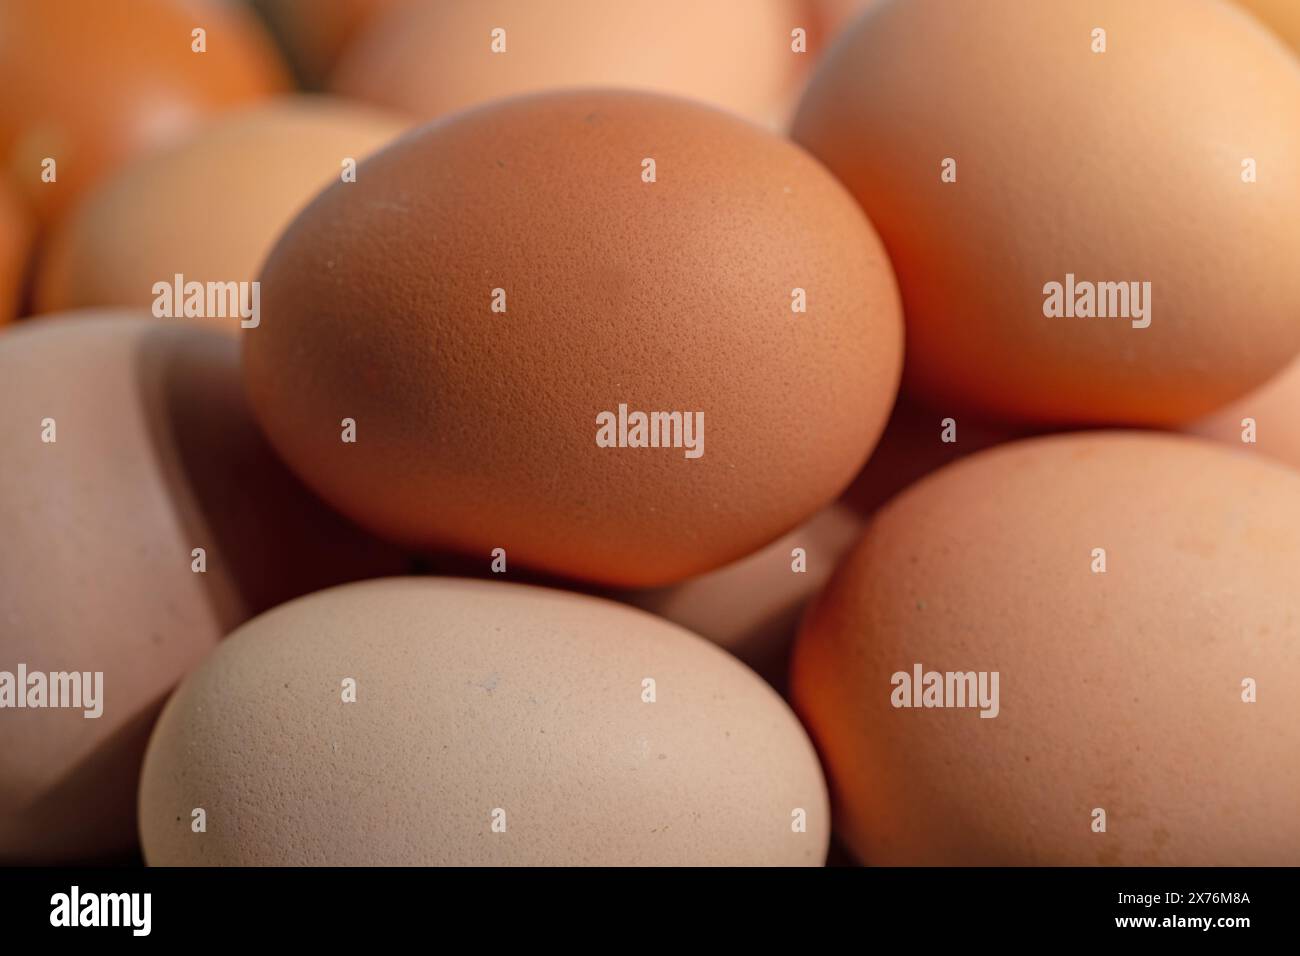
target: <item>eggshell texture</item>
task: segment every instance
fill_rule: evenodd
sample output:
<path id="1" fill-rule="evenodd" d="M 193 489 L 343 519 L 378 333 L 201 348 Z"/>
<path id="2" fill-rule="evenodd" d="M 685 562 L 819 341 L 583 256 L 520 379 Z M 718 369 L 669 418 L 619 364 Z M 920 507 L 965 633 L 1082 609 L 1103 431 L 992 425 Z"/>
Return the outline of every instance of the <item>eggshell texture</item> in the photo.
<path id="1" fill-rule="evenodd" d="M 150 743 L 141 782 L 140 822 L 146 861 L 155 865 L 820 865 L 826 856 L 829 816 L 820 768 L 802 727 L 775 693 L 733 658 L 674 625 L 618 604 L 559 591 L 493 582 L 409 578 L 366 582 L 325 591 L 275 609 L 234 633 L 182 686 L 168 704 Z M 189 813 L 199 805 L 207 810 L 207 832 L 194 835 Z M 807 832 L 792 828 L 795 809 L 806 813 Z M 355 702 L 344 702 L 343 681 L 355 681 Z M 654 680 L 654 703 L 643 700 L 645 679 Z"/>
<path id="2" fill-rule="evenodd" d="M 1300 474 L 1194 438 L 1148 433 L 1102 431 L 1017 442 L 967 458 L 919 483 L 880 512 L 813 608 L 796 645 L 792 672 L 793 698 L 826 761 L 839 833 L 865 862 L 883 865 L 1293 865 L 1300 860 L 1300 826 L 1294 803 L 1300 788 L 1300 654 Z M 893 675 L 917 665 L 939 672 L 999 672 L 999 713 L 989 720 L 972 708 L 895 708 Z M 1243 702 L 1245 678 L 1258 682 L 1257 702 Z M 1094 573 L 1094 548 L 1105 548 L 1106 573 Z M 1093 832 L 1094 809 L 1106 811 L 1106 832 Z"/>
<path id="3" fill-rule="evenodd" d="M 1184 431 L 1227 443 L 1245 453 L 1259 453 L 1300 469 L 1300 361 L 1294 361 L 1283 372 L 1248 396 L 1203 419 L 1186 426 Z M 1243 435 L 1250 437 L 1252 441 L 1243 441 Z"/>
<path id="4" fill-rule="evenodd" d="M 908 322 L 906 388 L 942 408 L 1039 423 L 1176 423 L 1196 418 L 1256 387 L 1286 363 L 1300 343 L 1300 229 L 1300 63 L 1239 8 L 1206 0 L 1096 0 L 1073 4 L 987 0 L 976 17 L 959 15 L 963 4 L 920 0 L 878 3 L 829 53 L 800 106 L 792 133 L 847 184 L 880 232 L 897 271 Z M 1081 282 L 1151 282 L 1150 326 L 1136 329 L 1129 318 L 1046 317 L 1045 286 L 1069 275 Z M 1107 52 L 1093 53 L 1093 29 L 1107 30 Z M 1243 182 L 1243 160 L 1255 159 L 1258 182 Z M 956 182 L 941 181 L 942 162 L 956 160 Z"/>
<path id="5" fill-rule="evenodd" d="M 272 26 L 300 76 L 312 89 L 320 86 L 343 51 L 358 34 L 381 14 L 398 5 L 399 0 L 254 0 L 254 4 Z"/>
<path id="6" fill-rule="evenodd" d="M 32 225 L 27 213 L 11 190 L 0 181 L 0 326 L 15 319 L 21 307 L 26 269 L 32 236 Z"/>
<path id="7" fill-rule="evenodd" d="M 21 662 L 32 672 L 103 671 L 103 715 L 87 720 L 80 709 L 7 709 L 0 711 L 0 862 L 79 862 L 132 847 L 135 839 L 135 798 L 140 765 L 150 727 L 170 689 L 227 632 L 254 614 L 299 594 L 354 578 L 400 571 L 401 558 L 328 513 L 280 466 L 252 423 L 238 382 L 236 342 L 221 334 L 164 326 L 146 315 L 91 312 L 25 322 L 0 335 L 0 633 L 0 669 L 13 673 Z M 205 548 L 206 572 L 193 572 L 194 548 Z M 55 442 L 45 443 L 46 419 L 53 419 Z"/>
<path id="8" fill-rule="evenodd" d="M 155 300 L 154 283 L 182 274 L 186 281 L 252 282 L 279 233 L 319 190 L 342 176 L 344 158 L 360 160 L 399 135 L 407 125 L 404 120 L 365 106 L 315 97 L 295 97 L 227 115 L 180 143 L 128 166 L 99 188 L 55 233 L 41 267 L 36 294 L 39 312 L 99 305 L 149 305 Z M 239 318 L 202 320 L 207 324 L 233 331 L 240 329 Z"/>
<path id="9" fill-rule="evenodd" d="M 791 48 L 791 33 L 804 13 L 792 0 L 525 0 L 444 0 L 438 3 L 407 3 L 381 18 L 349 48 L 334 76 L 333 89 L 431 119 L 496 98 L 573 86 L 630 87 L 702 99 L 764 123 L 784 122 L 802 63 Z M 493 53 L 493 30 L 504 29 L 505 52 Z"/>
<path id="10" fill-rule="evenodd" d="M 128 159 L 164 142 L 220 109 L 255 100 L 287 86 L 288 76 L 256 17 L 239 5 L 198 0 L 131 0 L 130 4 L 100 0 L 9 0 L 0 6 L 0 88 L 11 92 L 0 100 L 0 160 L 42 221 L 47 223 L 69 208 L 96 180 Z M 192 51 L 192 29 L 206 29 L 206 53 Z M 45 158 L 56 160 L 57 181 L 44 182 L 41 175 Z"/>
<path id="11" fill-rule="evenodd" d="M 356 184 L 335 184 L 287 229 L 262 272 L 262 325 L 245 341 L 245 376 L 260 421 L 285 460 L 341 511 L 396 542 L 486 556 L 500 546 L 511 560 L 550 572 L 620 586 L 660 585 L 720 566 L 767 544 L 834 499 L 856 474 L 881 430 L 896 388 L 902 335 L 893 276 L 875 234 L 842 188 L 800 149 L 741 120 L 683 100 L 634 93 L 568 92 L 502 102 L 414 132 L 361 166 Z M 703 455 L 688 459 L 683 447 L 598 447 L 597 415 L 627 410 L 704 412 Z M 642 181 L 642 158 L 656 159 L 657 182 Z M 807 292 L 807 313 L 791 311 L 796 287 Z M 344 419 L 355 422 L 355 443 L 341 441 Z"/>
<path id="12" fill-rule="evenodd" d="M 1300 52 L 1300 5 L 1293 0 L 1235 0 L 1238 4 L 1248 10 L 1273 31 L 1288 45 L 1295 51 Z"/>

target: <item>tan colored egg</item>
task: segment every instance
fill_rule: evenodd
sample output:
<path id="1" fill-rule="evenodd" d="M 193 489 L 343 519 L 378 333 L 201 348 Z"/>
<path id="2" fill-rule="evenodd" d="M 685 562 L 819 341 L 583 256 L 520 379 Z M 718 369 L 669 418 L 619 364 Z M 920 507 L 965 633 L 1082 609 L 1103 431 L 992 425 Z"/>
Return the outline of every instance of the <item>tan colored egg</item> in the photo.
<path id="1" fill-rule="evenodd" d="M 11 321 L 19 314 L 23 297 L 27 263 L 31 244 L 33 227 L 26 209 L 22 207 L 11 189 L 4 182 L 0 182 L 0 327 Z"/>
<path id="2" fill-rule="evenodd" d="M 1287 865 L 1300 858 L 1300 825 L 1293 810 L 1300 787 L 1300 623 L 1300 475 L 1280 465 L 1197 439 L 1145 432 L 1093 432 L 1015 442 L 968 458 L 919 482 L 881 511 L 815 604 L 796 644 L 792 672 L 793 700 L 817 743 L 831 782 L 837 831 L 863 861 L 882 865 Z"/>
<path id="3" fill-rule="evenodd" d="M 1209 416 L 1185 427 L 1184 431 L 1220 441 L 1249 454 L 1257 452 L 1300 469 L 1300 361 L 1296 361 L 1258 390 Z"/>
<path id="4" fill-rule="evenodd" d="M 340 511 L 383 536 L 421 549 L 460 551 L 487 560 L 499 548 L 508 563 L 615 586 L 658 586 L 718 567 L 768 544 L 832 501 L 859 470 L 882 428 L 896 389 L 901 332 L 893 275 L 870 225 L 837 182 L 793 144 L 727 114 L 680 99 L 622 92 L 567 92 L 505 101 L 414 132 L 362 165 L 356 184 L 336 184 L 314 201 L 285 232 L 262 272 L 262 326 L 245 337 L 245 378 L 260 421 L 286 461 Z"/>
<path id="5" fill-rule="evenodd" d="M 815 754 L 799 722 L 774 692 L 736 660 L 675 625 L 619 604 L 560 591 L 494 582 L 408 578 L 365 582 L 322 592 L 273 610 L 233 634 L 179 689 L 164 711 L 149 746 L 141 781 L 140 824 L 146 861 L 157 865 L 821 865 L 829 834 L 825 789 Z M 206 833 L 193 832 L 195 807 L 205 810 Z"/>
<path id="6" fill-rule="evenodd" d="M 1166 424 L 1190 421 L 1256 388 L 1288 362 L 1300 344 L 1300 229 L 1300 62 L 1239 10 L 1216 0 L 1099 0 L 1073 4 L 986 0 L 976 16 L 960 16 L 954 3 L 882 2 L 854 24 L 825 59 L 801 103 L 792 134 L 847 184 L 879 231 L 897 271 L 907 319 L 906 389 L 934 406 L 1013 422 Z"/>
<path id="7" fill-rule="evenodd" d="M 362 159 L 402 133 L 405 121 L 370 107 L 323 98 L 294 97 L 227 115 L 172 148 L 156 152 L 111 177 L 65 221 L 52 238 L 42 261 L 35 293 L 39 312 L 103 305 L 152 305 L 157 298 L 156 282 L 174 286 L 174 275 L 182 275 L 185 282 L 252 282 L 281 229 L 325 186 L 351 173 Z M 240 329 L 238 315 L 202 319 L 214 328 Z"/>
<path id="8" fill-rule="evenodd" d="M 447 0 L 437 3 L 407 3 L 379 20 L 349 48 L 332 79 L 333 89 L 430 119 L 497 98 L 568 87 L 609 86 L 636 88 L 704 100 L 763 123 L 783 121 L 802 65 L 792 47 L 792 30 L 801 25 L 803 10 L 789 0 L 525 0 Z"/>
<path id="9" fill-rule="evenodd" d="M 1292 0 L 1235 0 L 1235 2 L 1249 11 L 1273 31 L 1296 52 L 1300 54 L 1300 6 Z"/>
<path id="10" fill-rule="evenodd" d="M 279 464 L 251 421 L 238 380 L 236 342 L 221 334 L 163 326 L 144 312 L 87 312 L 27 321 L 0 334 L 0 542 L 0 671 L 102 673 L 101 716 L 88 718 L 77 708 L 0 709 L 0 859 L 9 862 L 79 862 L 132 848 L 135 841 L 135 800 L 139 768 L 150 727 L 170 690 L 227 632 L 260 611 L 300 594 L 339 582 L 401 570 L 401 557 L 364 536 L 322 507 Z"/>
<path id="11" fill-rule="evenodd" d="M 348 44 L 379 16 L 396 6 L 400 0 L 253 0 L 254 4 L 272 26 L 298 72 L 311 88 L 319 87 Z"/>
<path id="12" fill-rule="evenodd" d="M 0 6 L 0 87 L 8 91 L 0 104 L 0 163 L 45 224 L 65 212 L 103 176 L 130 159 L 172 139 L 219 110 L 250 102 L 287 87 L 287 73 L 256 17 L 240 5 L 210 0 L 132 0 L 128 3 L 99 0 L 11 0 Z"/>

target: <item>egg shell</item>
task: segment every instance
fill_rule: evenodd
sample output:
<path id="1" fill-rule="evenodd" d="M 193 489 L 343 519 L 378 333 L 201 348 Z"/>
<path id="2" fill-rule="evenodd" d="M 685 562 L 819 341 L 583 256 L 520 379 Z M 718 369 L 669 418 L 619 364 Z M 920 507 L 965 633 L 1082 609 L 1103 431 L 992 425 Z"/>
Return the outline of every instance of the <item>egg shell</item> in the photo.
<path id="1" fill-rule="evenodd" d="M 245 341 L 245 378 L 260 421 L 285 460 L 328 501 L 369 529 L 404 545 L 487 556 L 499 546 L 512 561 L 556 574 L 618 586 L 661 585 L 723 565 L 773 541 L 834 499 L 858 471 L 883 426 L 896 389 L 902 338 L 896 287 L 875 233 L 840 185 L 802 151 L 764 130 L 711 108 L 660 95 L 591 91 L 548 94 L 497 103 L 415 131 L 361 165 L 356 183 L 333 185 L 296 219 L 273 250 L 262 275 L 262 323 Z M 704 413 L 704 453 L 691 459 L 683 447 L 599 447 L 598 414 L 631 410 Z M 657 159 L 657 182 L 642 181 L 642 158 Z M 792 312 L 796 287 L 807 293 L 807 313 Z M 355 442 L 343 442 L 345 419 L 355 423 Z"/>
<path id="2" fill-rule="evenodd" d="M 332 89 L 430 119 L 501 97 L 576 86 L 612 86 L 642 89 L 704 100 L 766 124 L 783 123 L 793 105 L 790 100 L 804 64 L 792 50 L 791 31 L 802 23 L 803 11 L 793 0 L 528 0 L 444 0 L 438 3 L 406 3 L 377 20 L 348 50 L 333 76 Z M 504 30 L 505 52 L 492 52 L 496 29 Z"/>
<path id="3" fill-rule="evenodd" d="M 155 282 L 172 284 L 177 273 L 187 282 L 247 282 L 255 280 L 264 258 L 283 229 L 317 192 L 342 176 L 344 159 L 360 160 L 400 135 L 409 124 L 403 119 L 367 106 L 327 98 L 302 96 L 286 98 L 224 115 L 175 145 L 127 166 L 99 187 L 56 231 L 42 259 L 35 293 L 38 312 L 107 305 L 152 305 Z M 242 329 L 238 315 L 225 319 L 203 319 L 203 323 L 230 331 Z"/>
<path id="4" fill-rule="evenodd" d="M 251 420 L 239 383 L 237 342 L 222 334 L 165 326 L 145 314 L 86 312 L 23 322 L 0 335 L 0 582 L 0 670 L 103 672 L 103 714 L 87 720 L 80 709 L 0 709 L 0 862 L 82 862 L 131 849 L 135 842 L 135 799 L 140 765 L 151 724 L 172 688 L 227 632 L 262 610 L 295 596 L 343 581 L 402 570 L 402 557 L 358 532 L 322 507 L 279 464 Z M 194 548 L 205 548 L 206 571 L 194 573 Z M 46 442 L 47 418 L 53 420 L 53 442 Z"/>
<path id="5" fill-rule="evenodd" d="M 168 141 L 221 109 L 253 101 L 288 87 L 288 74 L 258 19 L 240 4 L 194 0 L 132 0 L 128 3 L 99 0 L 9 0 L 0 6 L 0 88 L 10 91 L 0 102 L 0 160 L 43 224 L 64 213 L 101 177 L 130 158 Z M 206 30 L 206 53 L 193 52 L 193 29 Z M 44 159 L 54 158 L 57 178 L 49 183 L 42 178 Z"/>
<path id="6" fill-rule="evenodd" d="M 1274 32 L 1293 50 L 1300 54 L 1300 5 L 1293 0 L 1234 0 L 1237 4 L 1249 11 Z"/>
<path id="7" fill-rule="evenodd" d="M 1300 229 L 1300 63 L 1242 10 L 1216 0 L 1096 0 L 1073 4 L 987 0 L 972 17 L 959 2 L 880 2 L 853 26 L 823 61 L 799 108 L 792 136 L 826 163 L 852 191 L 880 232 L 898 274 L 907 320 L 906 390 L 938 407 L 979 412 L 997 420 L 1046 424 L 1168 424 L 1189 421 L 1250 391 L 1287 363 L 1300 345 Z M 1149 327 L 1129 303 L 1128 318 L 1047 317 L 1048 283 L 1150 282 Z M 1092 52 L 1097 28 L 1106 30 L 1106 52 Z M 944 160 L 956 161 L 956 181 L 943 181 Z M 1246 159 L 1255 161 L 1257 182 L 1244 182 Z"/>
<path id="8" fill-rule="evenodd" d="M 687 631 L 613 602 L 528 586 L 454 579 L 410 578 L 363 582 L 312 595 L 264 614 L 231 636 L 175 693 L 152 736 L 142 776 L 140 818 L 146 862 L 155 865 L 821 865 L 830 834 L 825 790 L 816 756 L 801 726 L 775 692 L 734 659 Z M 206 833 L 192 832 L 193 807 L 206 809 Z M 804 811 L 806 832 L 795 828 L 796 810 Z M 645 701 L 647 679 L 653 680 L 654 702 Z M 346 703 L 348 678 L 356 699 Z"/>
<path id="9" fill-rule="evenodd" d="M 1293 865 L 1300 861 L 1300 824 L 1294 810 L 1300 783 L 1300 647 L 1300 475 L 1279 465 L 1186 437 L 1142 432 L 1095 432 L 1019 441 L 971 457 L 929 476 L 882 510 L 814 606 L 796 644 L 792 672 L 793 699 L 821 752 L 831 784 L 836 831 L 863 861 L 876 865 Z M 997 716 L 983 719 L 975 707 L 897 707 L 895 673 L 911 674 L 918 663 L 927 671 L 999 673 Z M 1256 702 L 1243 701 L 1245 678 L 1258 682 Z M 1105 572 L 1096 574 L 1096 548 L 1105 549 Z M 1105 832 L 1093 831 L 1097 809 L 1105 811 Z"/>
<path id="10" fill-rule="evenodd" d="M 4 182 L 0 180 L 0 327 L 11 321 L 19 314 L 24 294 L 26 270 L 32 238 L 33 228 L 29 215 L 14 193 Z"/>
<path id="11" fill-rule="evenodd" d="M 1221 441 L 1247 454 L 1260 453 L 1300 470 L 1300 361 L 1294 361 L 1283 372 L 1248 396 L 1203 419 L 1186 426 L 1182 431 Z"/>

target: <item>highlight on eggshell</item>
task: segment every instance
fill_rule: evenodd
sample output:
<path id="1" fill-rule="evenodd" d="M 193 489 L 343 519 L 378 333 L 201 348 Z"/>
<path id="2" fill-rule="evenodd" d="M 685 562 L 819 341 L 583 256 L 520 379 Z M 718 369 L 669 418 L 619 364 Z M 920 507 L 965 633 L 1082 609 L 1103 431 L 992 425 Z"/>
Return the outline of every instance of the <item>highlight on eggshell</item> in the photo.
<path id="1" fill-rule="evenodd" d="M 139 305 L 164 318 L 194 318 L 205 327 L 236 331 L 260 325 L 260 290 L 253 285 L 268 252 L 284 228 L 311 199 L 331 183 L 354 180 L 357 166 L 370 154 L 400 136 L 410 124 L 405 119 L 366 105 L 320 97 L 297 96 L 283 98 L 223 115 L 183 141 L 134 163 L 104 182 L 48 239 L 35 281 L 34 302 L 40 312 L 95 306 Z M 224 295 L 229 283 L 235 283 L 236 296 Z M 209 290 L 214 286 L 223 294 L 212 297 L 209 311 Z"/>
<path id="2" fill-rule="evenodd" d="M 751 123 L 687 100 L 625 91 L 574 91 L 503 100 L 413 132 L 361 165 L 356 183 L 332 185 L 289 226 L 262 271 L 262 326 L 244 338 L 244 376 L 260 422 L 285 461 L 327 501 L 376 534 L 410 548 L 487 555 L 500 546 L 519 564 L 566 577 L 618 586 L 659 586 L 719 567 L 771 542 L 835 498 L 855 476 L 879 436 L 897 388 L 902 331 L 893 274 L 873 229 L 841 186 L 801 149 Z"/>

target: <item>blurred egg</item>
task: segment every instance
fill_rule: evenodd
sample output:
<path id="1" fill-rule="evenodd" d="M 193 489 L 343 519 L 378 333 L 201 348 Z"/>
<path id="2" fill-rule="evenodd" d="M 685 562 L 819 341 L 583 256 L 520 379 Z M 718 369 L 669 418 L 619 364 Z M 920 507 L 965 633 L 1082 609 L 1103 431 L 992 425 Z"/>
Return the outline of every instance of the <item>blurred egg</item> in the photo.
<path id="1" fill-rule="evenodd" d="M 1248 10 L 1273 31 L 1296 52 L 1300 53 L 1300 4 L 1293 0 L 1235 0 L 1238 4 Z"/>
<path id="2" fill-rule="evenodd" d="M 333 78 L 334 89 L 429 119 L 501 97 L 574 86 L 629 87 L 701 99 L 767 124 L 783 123 L 802 64 L 792 49 L 792 30 L 802 25 L 803 11 L 795 0 L 448 0 L 427 4 L 416 0 L 383 16 L 347 50 Z"/>
<path id="3" fill-rule="evenodd" d="M 618 586 L 658 586 L 715 568 L 766 545 L 833 500 L 857 472 L 881 431 L 896 389 L 902 341 L 897 297 L 888 262 L 870 225 L 838 183 L 796 146 L 727 114 L 680 99 L 623 92 L 565 92 L 502 102 L 414 132 L 362 165 L 356 184 L 332 185 L 290 225 L 262 272 L 262 326 L 245 338 L 245 378 L 260 420 L 279 452 L 320 494 L 363 525 L 404 545 L 490 556 L 551 573 Z"/>
<path id="4" fill-rule="evenodd" d="M 212 654 L 169 701 L 149 745 L 141 782 L 140 823 L 146 861 L 152 865 L 822 865 L 830 833 L 825 791 L 817 758 L 801 726 L 776 694 L 735 659 L 674 625 L 618 604 L 558 591 L 495 582 L 408 578 L 364 582 L 319 593 L 276 609 L 243 627 Z M 206 833 L 191 830 L 194 807 L 206 811 Z"/>
<path id="5" fill-rule="evenodd" d="M 32 236 L 32 224 L 26 210 L 5 182 L 0 181 L 0 327 L 11 321 L 19 314 L 24 294 L 26 269 Z"/>
<path id="6" fill-rule="evenodd" d="M 173 285 L 175 274 L 199 283 L 252 281 L 280 231 L 321 188 L 339 179 L 361 159 L 401 134 L 407 123 L 373 108 L 322 98 L 296 96 L 231 114 L 212 122 L 184 141 L 127 166 L 98 188 L 57 230 L 42 261 L 35 292 L 38 312 L 101 305 L 151 305 L 156 299 L 154 283 Z M 240 328 L 238 317 L 202 319 L 213 327 L 232 331 Z"/>
<path id="7" fill-rule="evenodd" d="M 907 320 L 906 388 L 940 409 L 974 411 L 1011 422 L 1167 424 L 1188 421 L 1244 394 L 1281 368 L 1300 346 L 1300 228 L 1300 63 L 1230 5 L 1205 0 L 1096 0 L 1074 4 L 987 0 L 975 16 L 960 16 L 957 2 L 881 2 L 856 23 L 825 59 L 801 104 L 792 134 L 848 185 L 880 232 L 898 274 Z"/>
<path id="8" fill-rule="evenodd" d="M 1248 453 L 1257 452 L 1300 469 L 1300 360 L 1296 360 L 1272 380 L 1246 397 L 1204 418 L 1185 427 L 1184 431 L 1220 441 Z"/>
<path id="9" fill-rule="evenodd" d="M 401 570 L 402 558 L 356 531 L 318 504 L 279 464 L 256 430 L 239 387 L 237 342 L 217 333 L 165 326 L 135 312 L 86 312 L 24 322 L 0 334 L 0 542 L 0 672 L 102 672 L 101 717 L 86 718 L 81 709 L 6 709 L 0 713 L 0 862 L 82 862 L 134 846 L 137 776 L 151 724 L 170 690 L 226 633 L 254 614 L 294 596 L 342 581 Z"/>
<path id="10" fill-rule="evenodd" d="M 820 751 L 830 780 L 837 832 L 864 862 L 881 865 L 1285 865 L 1300 858 L 1295 798 L 1300 786 L 1300 645 L 1300 476 L 1286 468 L 1187 437 L 1137 432 L 1094 432 L 1016 442 L 971 457 L 922 480 L 881 511 L 813 607 L 794 649 L 792 696 Z"/>
<path id="11" fill-rule="evenodd" d="M 0 102 L 0 156 L 5 170 L 44 223 L 65 212 L 95 182 L 128 159 L 164 143 L 220 109 L 256 100 L 287 85 L 288 77 L 258 19 L 239 5 L 201 0 L 132 0 L 128 3 L 99 0 L 8 0 L 0 6 L 0 87 L 10 92 Z M 197 29 L 204 30 L 205 52 L 194 52 Z"/>
<path id="12" fill-rule="evenodd" d="M 399 0 L 253 0 L 255 7 L 265 16 L 298 73 L 310 88 L 319 88 L 344 49 L 368 25 L 381 14 L 396 6 Z"/>

